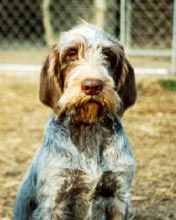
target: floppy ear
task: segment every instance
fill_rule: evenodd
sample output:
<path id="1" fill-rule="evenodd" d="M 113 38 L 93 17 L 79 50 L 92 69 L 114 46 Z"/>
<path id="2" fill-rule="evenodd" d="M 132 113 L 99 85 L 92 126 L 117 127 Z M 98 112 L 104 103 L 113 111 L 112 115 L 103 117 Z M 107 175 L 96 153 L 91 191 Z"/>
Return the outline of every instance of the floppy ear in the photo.
<path id="1" fill-rule="evenodd" d="M 39 97 L 41 102 L 55 110 L 56 108 L 57 102 L 61 94 L 62 90 L 62 82 L 59 70 L 60 69 L 59 58 L 59 54 L 58 50 L 57 45 L 54 45 L 52 48 L 50 53 L 46 59 L 43 65 L 40 75 L 40 82 Z"/>
<path id="2" fill-rule="evenodd" d="M 120 114 L 123 114 L 126 109 L 135 103 L 137 96 L 136 86 L 135 79 L 135 75 L 133 67 L 131 65 L 127 59 L 125 55 L 123 47 L 121 47 L 120 50 L 120 55 L 117 68 L 116 69 L 115 79 L 118 93 L 121 99 L 122 103 L 122 107 L 120 111 Z"/>

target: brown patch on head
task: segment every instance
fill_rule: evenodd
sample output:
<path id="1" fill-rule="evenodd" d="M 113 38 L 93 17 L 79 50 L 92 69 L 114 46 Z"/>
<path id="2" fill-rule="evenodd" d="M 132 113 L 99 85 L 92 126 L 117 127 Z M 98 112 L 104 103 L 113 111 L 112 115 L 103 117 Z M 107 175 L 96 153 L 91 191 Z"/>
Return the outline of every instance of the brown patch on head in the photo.
<path id="1" fill-rule="evenodd" d="M 61 62 L 62 64 L 66 64 L 68 65 L 84 57 L 84 46 L 82 42 L 75 42 L 75 44 L 73 45 L 71 45 L 63 49 L 61 49 L 61 56 L 60 54 Z"/>
<path id="2" fill-rule="evenodd" d="M 62 61 L 62 62 L 67 64 L 71 62 L 73 62 L 77 60 L 78 60 L 79 56 L 78 52 L 78 48 L 76 47 L 73 47 L 69 48 L 65 51 L 64 52 L 61 57 Z"/>

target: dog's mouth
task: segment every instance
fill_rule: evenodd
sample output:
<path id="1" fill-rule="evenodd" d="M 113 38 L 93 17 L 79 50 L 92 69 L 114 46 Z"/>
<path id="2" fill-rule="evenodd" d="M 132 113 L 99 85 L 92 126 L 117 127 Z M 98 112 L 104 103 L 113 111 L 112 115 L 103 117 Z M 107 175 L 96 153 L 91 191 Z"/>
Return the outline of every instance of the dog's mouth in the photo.
<path id="1" fill-rule="evenodd" d="M 94 99 L 90 99 L 90 100 L 78 106 L 74 106 L 76 107 L 70 113 L 70 115 L 74 121 L 74 122 L 81 123 L 86 123 L 90 124 L 93 123 L 102 115 L 103 111 L 103 107 L 101 103 Z"/>

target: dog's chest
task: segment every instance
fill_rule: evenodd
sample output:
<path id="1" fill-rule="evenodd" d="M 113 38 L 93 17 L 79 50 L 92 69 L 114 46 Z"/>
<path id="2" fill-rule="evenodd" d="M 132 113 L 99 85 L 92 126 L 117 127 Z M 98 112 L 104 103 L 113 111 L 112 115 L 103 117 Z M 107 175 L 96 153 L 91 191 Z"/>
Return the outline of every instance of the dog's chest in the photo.
<path id="1" fill-rule="evenodd" d="M 101 171 L 102 172 L 109 170 L 119 170 L 124 164 L 130 167 L 133 162 L 133 157 L 130 150 L 123 128 L 120 121 L 115 118 L 106 116 L 104 117 L 96 123 L 88 125 L 82 124 L 74 124 L 70 122 L 72 121 L 62 118 L 58 122 L 52 114 L 48 121 L 44 136 L 43 145 L 42 144 L 43 157 L 41 160 L 41 166 L 45 167 L 44 171 L 48 166 L 48 172 L 56 173 L 63 169 L 72 169 L 85 170 L 91 173 L 93 169 L 93 171 L 97 172 Z"/>
<path id="2" fill-rule="evenodd" d="M 60 124 L 51 119 L 47 127 L 42 148 L 42 158 L 39 159 L 38 185 L 39 193 L 38 191 L 38 196 L 51 198 L 58 201 L 62 197 L 75 193 L 85 188 L 85 193 L 92 192 L 101 179 L 102 175 L 106 174 L 111 175 L 111 173 L 126 172 L 132 172 L 134 163 L 133 158 L 128 148 L 121 124 L 117 127 L 118 123 L 113 124 L 108 121 L 102 123 L 95 126 L 88 126 L 84 127 L 67 124 Z M 58 191 L 64 191 L 64 196 L 59 194 Z"/>

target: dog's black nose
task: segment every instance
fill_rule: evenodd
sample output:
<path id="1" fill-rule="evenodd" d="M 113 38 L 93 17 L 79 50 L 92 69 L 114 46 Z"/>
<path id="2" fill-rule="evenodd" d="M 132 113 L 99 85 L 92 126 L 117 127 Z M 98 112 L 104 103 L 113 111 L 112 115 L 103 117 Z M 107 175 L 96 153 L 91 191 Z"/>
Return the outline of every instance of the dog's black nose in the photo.
<path id="1" fill-rule="evenodd" d="M 103 81 L 97 79 L 89 78 L 90 79 L 86 79 L 81 82 L 81 88 L 83 92 L 87 95 L 98 95 L 102 90 L 104 85 Z"/>

